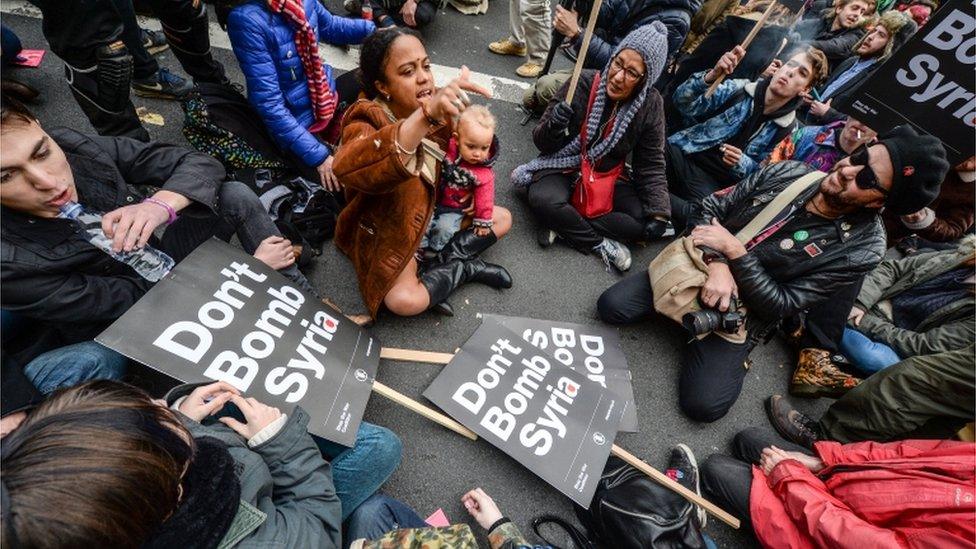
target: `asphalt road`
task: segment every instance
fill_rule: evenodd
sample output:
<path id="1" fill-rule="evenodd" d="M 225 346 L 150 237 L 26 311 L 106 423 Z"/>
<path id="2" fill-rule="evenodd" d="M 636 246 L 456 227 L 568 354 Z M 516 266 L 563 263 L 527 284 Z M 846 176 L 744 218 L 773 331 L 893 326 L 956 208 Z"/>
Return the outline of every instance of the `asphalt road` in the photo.
<path id="1" fill-rule="evenodd" d="M 451 299 L 457 314 L 452 319 L 428 313 L 409 319 L 383 313 L 372 331 L 387 346 L 450 352 L 460 346 L 479 325 L 478 312 L 486 312 L 585 323 L 596 323 L 595 303 L 600 293 L 620 278 L 604 271 L 601 261 L 558 244 L 544 251 L 535 243 L 533 222 L 525 205 L 513 195 L 506 174 L 536 154 L 528 127 L 519 126 L 521 115 L 513 103 L 496 102 L 490 106 L 497 117 L 502 150 L 497 166 L 496 202 L 513 210 L 515 225 L 508 237 L 486 253 L 484 259 L 506 266 L 516 282 L 512 290 L 498 291 L 477 285 L 461 288 Z M 402 464 L 385 488 L 385 492 L 410 504 L 424 517 L 441 506 L 454 523 L 468 519 L 458 499 L 467 490 L 480 485 L 495 498 L 501 509 L 528 534 L 531 519 L 545 512 L 572 517 L 570 501 L 485 441 L 470 442 L 378 396 L 371 398 L 365 418 L 399 433 L 404 445 Z M 633 378 L 641 433 L 620 435 L 615 442 L 663 470 L 670 446 L 683 441 L 695 451 L 700 462 L 713 452 L 727 452 L 732 435 L 747 427 L 767 424 L 761 403 L 769 394 L 786 392 L 793 358 L 779 338 L 757 349 L 740 399 L 725 418 L 708 425 L 691 422 L 678 411 L 677 399 L 680 347 L 684 336 L 680 328 L 663 318 L 619 330 Z M 486 16 L 463 16 L 449 7 L 426 33 L 430 55 L 435 63 L 456 67 L 467 64 L 472 70 L 515 80 L 514 69 L 521 61 L 489 54 L 486 43 L 507 35 L 508 7 L 500 0 L 493 0 Z M 63 125 L 90 132 L 91 128 L 63 82 L 61 62 L 49 52 L 39 69 L 18 69 L 12 74 L 42 90 L 40 102 L 33 107 L 44 125 Z M 329 242 L 308 274 L 314 285 L 349 312 L 364 311 L 351 265 Z M 378 380 L 416 399 L 438 373 L 438 367 L 422 364 L 384 362 L 379 370 Z M 164 126 L 146 125 L 153 139 L 186 145 L 180 131 L 182 114 L 177 103 L 133 97 L 134 103 L 164 117 Z M 38 19 L 5 13 L 2 21 L 16 31 L 27 48 L 46 48 Z M 713 518 L 705 530 L 722 547 L 749 547 L 757 545 L 750 533 L 729 529 Z M 215 53 L 235 82 L 244 82 L 231 51 L 216 49 Z M 634 270 L 644 268 L 663 244 L 634 249 Z M 805 410 L 819 415 L 827 401 L 801 402 Z M 180 70 L 171 52 L 158 57 L 164 66 Z M 342 8 L 332 3 L 333 12 L 342 13 Z"/>

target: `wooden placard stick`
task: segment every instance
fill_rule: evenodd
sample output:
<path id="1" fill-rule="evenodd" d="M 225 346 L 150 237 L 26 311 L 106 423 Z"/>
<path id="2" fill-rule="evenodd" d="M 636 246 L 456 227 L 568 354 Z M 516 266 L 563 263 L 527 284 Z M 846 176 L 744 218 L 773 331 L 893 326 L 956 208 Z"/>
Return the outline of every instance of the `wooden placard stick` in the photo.
<path id="1" fill-rule="evenodd" d="M 747 50 L 772 13 L 773 9 L 777 6 L 777 2 L 771 2 L 744 40 L 740 44 L 742 48 Z M 715 79 L 706 92 L 705 97 L 707 98 L 712 96 L 717 88 L 727 76 L 723 74 Z"/>
<path id="2" fill-rule="evenodd" d="M 571 105 L 584 63 L 591 40 L 602 3 L 602 0 L 594 0 L 584 33 L 584 37 L 578 54 L 565 102 Z"/>
<path id="3" fill-rule="evenodd" d="M 426 406 L 379 382 L 374 380 L 372 390 L 378 394 L 387 398 L 402 406 L 463 436 L 472 440 L 478 440 L 477 434 L 456 421 Z"/>
<path id="4" fill-rule="evenodd" d="M 740 528 L 740 521 L 730 514 L 694 492 L 686 488 L 659 471 L 644 462 L 626 450 L 615 444 L 611 447 L 611 453 L 642 472 L 657 482 L 680 495 L 694 504 L 702 507 L 709 513 L 728 525 L 736 529 Z"/>
<path id="5" fill-rule="evenodd" d="M 445 353 L 386 347 L 382 347 L 380 353 L 380 359 L 437 364 L 447 364 L 454 358 L 454 353 Z"/>

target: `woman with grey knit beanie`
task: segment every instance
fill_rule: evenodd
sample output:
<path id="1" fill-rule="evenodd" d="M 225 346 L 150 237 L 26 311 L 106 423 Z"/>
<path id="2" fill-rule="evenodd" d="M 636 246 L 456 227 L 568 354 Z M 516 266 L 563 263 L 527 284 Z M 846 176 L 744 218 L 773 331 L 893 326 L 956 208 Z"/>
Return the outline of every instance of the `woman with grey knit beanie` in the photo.
<path id="1" fill-rule="evenodd" d="M 580 251 L 594 253 L 603 259 L 608 268 L 612 265 L 621 271 L 628 270 L 631 262 L 630 251 L 622 242 L 657 239 L 664 233 L 670 213 L 664 161 L 665 139 L 663 101 L 653 84 L 659 77 L 667 58 L 667 29 L 661 22 L 656 21 L 632 31 L 619 45 L 607 66 L 601 72 L 590 70 L 582 72 L 571 104 L 566 103 L 569 82 L 554 97 L 533 133 L 534 142 L 542 155 L 512 171 L 515 187 L 525 188 L 529 205 L 541 227 L 538 241 L 545 248 L 558 236 Z M 596 172 L 610 172 L 619 166 L 623 168 L 613 187 L 612 212 L 586 219 L 571 203 L 571 195 L 580 178 L 581 157 L 585 154 Z M 585 150 L 581 150 L 581 130 L 586 124 Z"/>

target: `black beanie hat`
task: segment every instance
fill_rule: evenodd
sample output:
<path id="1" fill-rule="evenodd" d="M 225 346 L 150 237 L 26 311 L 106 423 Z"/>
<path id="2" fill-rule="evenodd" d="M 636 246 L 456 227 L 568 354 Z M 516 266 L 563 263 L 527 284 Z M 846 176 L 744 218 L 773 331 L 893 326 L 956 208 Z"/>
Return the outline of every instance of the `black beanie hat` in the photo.
<path id="1" fill-rule="evenodd" d="M 926 207 L 938 196 L 941 185 L 950 167 L 940 140 L 930 135 L 919 135 L 910 125 L 901 125 L 879 138 L 879 143 L 885 146 L 890 155 L 893 169 L 892 185 L 885 203 L 886 209 L 897 215 L 907 215 L 921 210 Z"/>

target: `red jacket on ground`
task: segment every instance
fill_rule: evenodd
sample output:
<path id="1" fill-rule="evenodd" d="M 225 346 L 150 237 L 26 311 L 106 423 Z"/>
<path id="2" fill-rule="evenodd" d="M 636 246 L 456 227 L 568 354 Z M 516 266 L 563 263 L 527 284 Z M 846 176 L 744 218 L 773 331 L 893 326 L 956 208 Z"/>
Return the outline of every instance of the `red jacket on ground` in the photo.
<path id="1" fill-rule="evenodd" d="M 943 549 L 973 547 L 976 542 L 976 444 L 954 441 L 911 440 L 891 443 L 862 442 L 844 445 L 833 442 L 817 442 L 814 449 L 827 467 L 815 475 L 796 460 L 782 460 L 768 477 L 758 467 L 754 467 L 750 498 L 750 513 L 756 535 L 764 547 L 789 548 L 821 548 L 884 549 L 897 547 Z"/>

